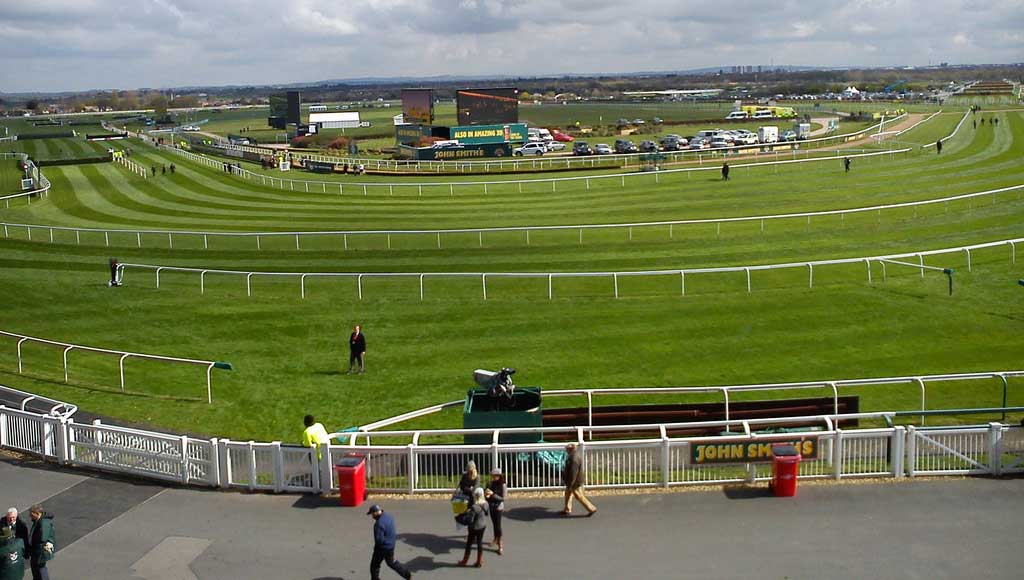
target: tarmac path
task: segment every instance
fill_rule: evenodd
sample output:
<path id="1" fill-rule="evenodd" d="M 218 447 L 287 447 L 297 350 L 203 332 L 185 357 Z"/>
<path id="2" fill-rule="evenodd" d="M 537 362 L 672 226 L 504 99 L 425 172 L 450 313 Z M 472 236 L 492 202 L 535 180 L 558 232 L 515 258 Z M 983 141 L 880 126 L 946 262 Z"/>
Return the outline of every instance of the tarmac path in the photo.
<path id="1" fill-rule="evenodd" d="M 369 498 L 395 515 L 400 535 L 395 556 L 412 570 L 415 578 L 573 579 L 784 578 L 902 578 L 917 579 L 1018 577 L 1024 566 L 1019 527 L 1024 511 L 1024 479 L 945 478 L 809 484 L 803 481 L 797 498 L 770 498 L 764 485 L 634 494 L 591 493 L 600 511 L 592 518 L 558 516 L 559 497 L 511 495 L 505 520 L 505 555 L 486 552 L 484 570 L 457 568 L 465 538 L 456 532 L 446 499 Z M 242 493 L 171 487 L 79 472 L 63 471 L 32 460 L 9 457 L 0 461 L 0 504 L 26 508 L 37 501 L 54 514 L 59 553 L 49 566 L 54 579 L 151 580 L 346 580 L 368 577 L 372 522 L 365 509 L 338 507 L 336 498 Z M 385 567 L 382 578 L 398 578 Z"/>

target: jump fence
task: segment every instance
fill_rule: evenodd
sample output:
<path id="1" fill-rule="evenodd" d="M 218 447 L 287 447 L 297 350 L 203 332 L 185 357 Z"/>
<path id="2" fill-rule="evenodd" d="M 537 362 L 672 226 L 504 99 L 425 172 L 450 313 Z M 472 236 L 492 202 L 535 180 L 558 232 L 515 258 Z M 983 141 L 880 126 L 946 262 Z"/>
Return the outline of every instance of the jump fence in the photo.
<path id="1" fill-rule="evenodd" d="M 619 279 L 629 277 L 656 277 L 679 276 L 679 295 L 686 296 L 686 275 L 734 273 L 744 273 L 748 293 L 752 292 L 752 272 L 792 269 L 806 269 L 808 274 L 808 288 L 814 288 L 814 268 L 837 265 L 861 264 L 865 266 L 868 284 L 873 282 L 872 264 L 880 265 L 884 282 L 887 278 L 887 264 L 917 269 L 923 279 L 926 271 L 940 271 L 950 276 L 950 291 L 952 294 L 952 269 L 924 265 L 924 257 L 963 253 L 967 261 L 967 270 L 971 271 L 971 251 L 1001 247 L 1009 247 L 1011 263 L 1015 263 L 1015 246 L 1024 241 L 1024 237 L 966 246 L 883 255 L 814 261 L 705 268 L 690 268 L 638 271 L 546 272 L 284 272 L 248 271 L 182 267 L 163 265 L 124 263 L 117 265 L 122 272 L 131 269 L 155 271 L 155 287 L 159 289 L 161 272 L 199 273 L 199 293 L 205 294 L 206 276 L 210 274 L 245 277 L 247 296 L 252 296 L 252 281 L 254 277 L 295 279 L 299 282 L 300 298 L 306 298 L 306 278 L 344 278 L 357 280 L 357 299 L 362 300 L 364 296 L 364 279 L 384 279 L 409 278 L 418 279 L 420 301 L 425 298 L 425 279 L 430 278 L 479 278 L 482 300 L 488 300 L 487 279 L 530 278 L 547 280 L 547 298 L 552 301 L 554 294 L 554 280 L 569 278 L 603 278 L 611 280 L 614 298 L 620 298 Z M 904 262 L 899 258 L 915 258 L 919 263 Z"/>
<path id="2" fill-rule="evenodd" d="M 135 359 L 161 361 L 176 364 L 206 366 L 206 391 L 208 402 L 212 404 L 212 398 L 211 375 L 214 368 L 231 370 L 231 363 L 154 355 L 86 346 L 39 338 L 0 330 L 0 335 L 16 340 L 17 372 L 23 374 L 23 360 L 22 347 L 25 342 L 57 347 L 62 349 L 62 363 L 65 383 L 69 383 L 69 373 L 68 354 L 74 350 L 116 356 L 118 357 L 119 377 L 119 385 L 122 392 L 126 392 L 125 385 L 125 360 L 131 358 Z"/>

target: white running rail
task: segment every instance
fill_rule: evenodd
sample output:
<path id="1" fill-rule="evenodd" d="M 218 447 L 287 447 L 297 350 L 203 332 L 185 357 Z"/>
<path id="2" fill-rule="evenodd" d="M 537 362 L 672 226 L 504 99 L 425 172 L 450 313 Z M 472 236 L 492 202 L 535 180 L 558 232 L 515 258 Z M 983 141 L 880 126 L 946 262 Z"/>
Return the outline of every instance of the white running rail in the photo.
<path id="1" fill-rule="evenodd" d="M 1010 249 L 1011 263 L 1015 263 L 1015 245 L 1024 241 L 1024 237 L 965 246 L 882 255 L 800 262 L 738 266 L 633 271 L 489 272 L 282 272 L 231 270 L 147 264 L 125 263 L 117 265 L 122 272 L 131 269 L 155 271 L 155 287 L 160 289 L 160 276 L 162 272 L 200 273 L 199 288 L 201 294 L 205 293 L 206 275 L 211 274 L 245 276 L 247 296 L 252 296 L 252 278 L 257 277 L 280 277 L 293 278 L 299 281 L 300 297 L 306 298 L 306 278 L 347 278 L 357 280 L 358 299 L 362 300 L 364 295 L 363 279 L 380 278 L 417 278 L 419 282 L 419 298 L 424 299 L 424 283 L 427 278 L 479 278 L 481 285 L 482 300 L 488 300 L 487 281 L 502 278 L 538 278 L 547 280 L 547 299 L 552 300 L 554 279 L 591 277 L 612 278 L 614 297 L 619 298 L 619 279 L 625 277 L 648 276 L 679 276 L 680 296 L 686 294 L 686 274 L 745 273 L 747 293 L 752 292 L 752 272 L 791 269 L 808 269 L 808 288 L 814 288 L 814 271 L 815 267 L 859 263 L 865 265 L 868 284 L 872 283 L 872 263 L 881 265 L 883 281 L 887 278 L 887 264 L 918 269 L 923 279 L 925 271 L 936 270 L 952 275 L 952 269 L 924 265 L 924 257 L 952 254 L 965 254 L 968 272 L 972 269 L 971 252 L 983 249 L 1002 247 Z M 900 258 L 916 258 L 917 264 L 901 261 Z"/>
<path id="2" fill-rule="evenodd" d="M 208 403 L 212 403 L 211 373 L 214 368 L 231 370 L 231 364 L 222 362 L 162 356 L 86 346 L 40 338 L 0 330 L 0 335 L 16 340 L 17 370 L 19 374 L 23 373 L 23 364 L 22 347 L 25 342 L 53 346 L 63 349 L 62 361 L 64 374 L 64 382 L 69 383 L 68 353 L 74 350 L 119 356 L 119 384 L 121 391 L 125 393 L 125 377 L 124 366 L 125 360 L 129 358 L 159 361 L 171 363 L 204 366 L 206 367 L 206 388 Z"/>

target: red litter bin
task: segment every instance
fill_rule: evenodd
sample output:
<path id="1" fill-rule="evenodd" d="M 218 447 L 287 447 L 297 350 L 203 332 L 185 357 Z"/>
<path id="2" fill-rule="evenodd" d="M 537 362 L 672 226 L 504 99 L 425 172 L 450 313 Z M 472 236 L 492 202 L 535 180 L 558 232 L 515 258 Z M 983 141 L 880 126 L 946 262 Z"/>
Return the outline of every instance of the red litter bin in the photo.
<path id="1" fill-rule="evenodd" d="M 773 460 L 773 473 L 771 486 L 774 497 L 792 497 L 796 495 L 799 466 L 801 459 L 800 453 L 794 445 L 788 444 L 776 444 L 772 446 Z"/>
<path id="2" fill-rule="evenodd" d="M 361 505 L 366 498 L 366 485 L 365 456 L 351 452 L 341 459 L 335 466 L 339 487 L 339 497 L 341 506 L 355 507 Z"/>

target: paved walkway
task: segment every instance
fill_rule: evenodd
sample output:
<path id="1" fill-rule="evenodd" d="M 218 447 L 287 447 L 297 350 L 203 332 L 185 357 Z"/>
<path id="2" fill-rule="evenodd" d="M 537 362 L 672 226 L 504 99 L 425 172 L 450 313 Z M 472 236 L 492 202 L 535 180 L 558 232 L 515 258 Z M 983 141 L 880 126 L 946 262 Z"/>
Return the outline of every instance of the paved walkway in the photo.
<path id="1" fill-rule="evenodd" d="M 769 498 L 763 486 L 657 494 L 593 496 L 600 510 L 593 518 L 557 516 L 558 499 L 512 498 L 506 520 L 506 555 L 486 554 L 484 570 L 456 568 L 464 540 L 456 534 L 447 501 L 418 499 L 378 500 L 397 520 L 400 537 L 397 555 L 419 578 L 572 579 L 785 578 L 1017 578 L 1024 567 L 1020 528 L 1024 519 L 1024 479 L 990 479 L 977 478 L 802 485 L 797 499 Z M 342 508 L 333 501 L 311 496 L 250 494 L 172 488 L 55 469 L 37 462 L 8 459 L 0 461 L 0 505 L 24 508 L 38 501 L 54 513 L 60 551 L 50 565 L 53 579 L 154 580 L 232 579 L 271 580 L 348 580 L 367 577 L 372 523 L 364 509 Z M 383 578 L 398 578 L 385 568 Z"/>

